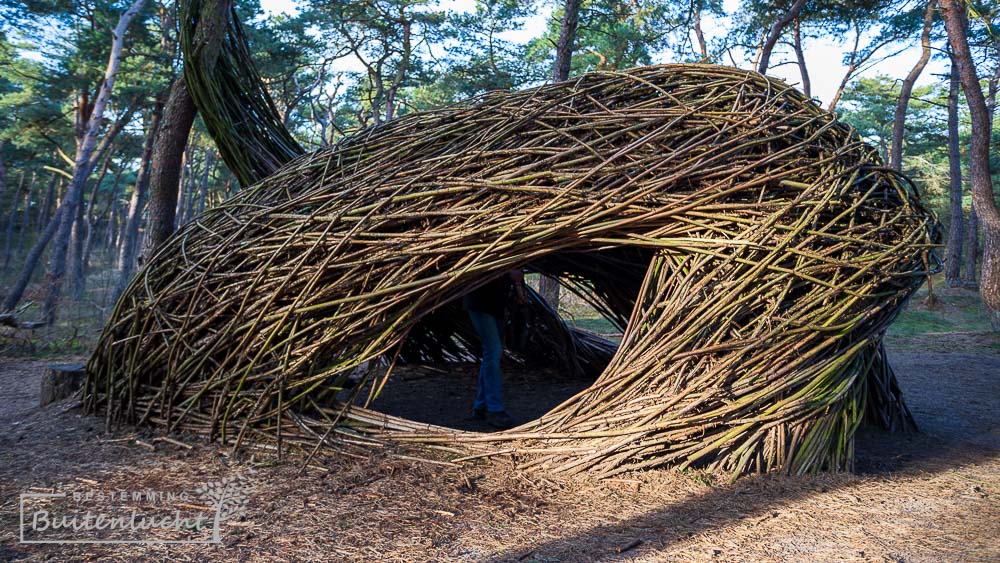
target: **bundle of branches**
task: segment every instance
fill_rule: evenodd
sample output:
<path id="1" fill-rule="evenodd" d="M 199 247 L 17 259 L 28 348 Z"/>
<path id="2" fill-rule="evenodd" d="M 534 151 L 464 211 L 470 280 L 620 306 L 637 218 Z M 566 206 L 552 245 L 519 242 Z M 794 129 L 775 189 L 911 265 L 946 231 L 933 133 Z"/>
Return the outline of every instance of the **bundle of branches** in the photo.
<path id="1" fill-rule="evenodd" d="M 526 467 L 602 475 L 659 465 L 706 465 L 740 473 L 780 468 L 792 472 L 850 468 L 854 432 L 865 419 L 896 428 L 912 424 L 881 346 L 884 332 L 928 271 L 939 228 L 906 179 L 882 166 L 874 149 L 795 89 L 750 71 L 704 65 L 670 65 L 584 75 L 575 80 L 514 93 L 495 93 L 449 109 L 408 115 L 302 157 L 182 228 L 143 269 L 120 300 L 88 365 L 87 403 L 115 422 L 141 422 L 206 434 L 238 446 L 246 440 L 330 451 L 363 437 L 444 447 L 476 457 L 502 451 Z M 335 400 L 346 375 L 367 360 L 388 357 L 391 366 L 370 389 L 392 384 L 392 367 L 409 339 L 450 346 L 455 333 L 427 321 L 436 311 L 499 275 L 522 266 L 585 285 L 599 309 L 626 326 L 622 342 L 596 382 L 546 415 L 512 430 L 484 435 L 419 424 Z M 591 345 L 577 333 L 573 345 Z"/>
<path id="2" fill-rule="evenodd" d="M 204 123 L 229 168 L 244 187 L 271 174 L 283 164 L 304 152 L 283 124 L 278 111 L 250 57 L 248 40 L 237 15 L 232 0 L 181 0 L 178 4 L 180 8 L 180 40 L 185 62 L 183 69 L 186 87 L 197 107 Z"/>

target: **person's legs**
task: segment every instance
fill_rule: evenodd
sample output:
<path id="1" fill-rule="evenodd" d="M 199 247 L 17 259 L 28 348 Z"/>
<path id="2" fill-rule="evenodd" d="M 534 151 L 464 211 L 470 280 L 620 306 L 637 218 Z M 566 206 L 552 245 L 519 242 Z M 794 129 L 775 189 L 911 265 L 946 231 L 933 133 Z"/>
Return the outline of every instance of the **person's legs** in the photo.
<path id="1" fill-rule="evenodd" d="M 483 369 L 481 363 L 477 378 L 477 392 L 473 407 L 477 417 L 481 417 L 486 410 L 485 387 L 483 381 Z"/>
<path id="2" fill-rule="evenodd" d="M 467 312 L 480 339 L 482 350 L 482 358 L 479 372 L 477 396 L 474 406 L 474 410 L 484 410 L 488 412 L 501 412 L 505 410 L 502 399 L 502 387 L 500 365 L 502 350 L 498 319 L 489 314 L 471 310 Z"/>

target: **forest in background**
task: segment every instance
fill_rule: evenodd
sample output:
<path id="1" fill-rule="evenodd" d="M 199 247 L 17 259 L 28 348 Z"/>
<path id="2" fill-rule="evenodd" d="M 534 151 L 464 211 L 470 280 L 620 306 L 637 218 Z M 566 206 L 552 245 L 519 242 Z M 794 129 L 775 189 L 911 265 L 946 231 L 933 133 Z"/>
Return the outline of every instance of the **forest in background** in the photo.
<path id="1" fill-rule="evenodd" d="M 995 3 L 915 0 L 661 1 L 472 1 L 445 5 L 431 1 L 296 1 L 290 13 L 265 12 L 258 0 L 234 0 L 233 4 L 274 108 L 297 143 L 307 150 L 334 143 L 355 131 L 410 113 L 456 103 L 491 90 L 524 88 L 586 72 L 674 62 L 706 62 L 756 70 L 795 69 L 797 86 L 809 95 L 817 76 L 842 68 L 834 93 L 821 104 L 849 123 L 880 152 L 886 165 L 906 172 L 941 219 L 946 232 L 945 267 L 936 284 L 981 290 L 996 322 L 1000 291 L 996 285 L 1000 249 L 994 192 L 1000 166 L 995 110 L 1000 70 L 1000 8 Z M 176 228 L 245 187 L 226 166 L 184 89 L 176 3 L 151 0 L 3 0 L 0 4 L 0 224 L 3 258 L 2 322 L 15 329 L 4 338 L 36 351 L 86 351 L 117 298 L 150 252 Z M 870 72 L 877 62 L 909 48 L 920 57 L 890 74 Z M 809 47 L 834 37 L 846 46 L 837 65 L 812 55 Z M 530 18 L 545 18 L 544 31 L 533 38 L 517 32 Z M 967 99 L 969 76 L 977 78 L 983 104 Z M 973 206 L 975 192 L 991 194 L 992 215 L 975 212 L 989 207 L 983 198 Z M 956 53 L 951 46 L 957 33 L 965 36 L 969 51 Z M 228 7 L 230 2 L 205 0 L 204 4 Z M 950 7 L 955 17 L 948 21 L 942 9 Z M 554 288 L 542 287 L 551 300 Z"/>

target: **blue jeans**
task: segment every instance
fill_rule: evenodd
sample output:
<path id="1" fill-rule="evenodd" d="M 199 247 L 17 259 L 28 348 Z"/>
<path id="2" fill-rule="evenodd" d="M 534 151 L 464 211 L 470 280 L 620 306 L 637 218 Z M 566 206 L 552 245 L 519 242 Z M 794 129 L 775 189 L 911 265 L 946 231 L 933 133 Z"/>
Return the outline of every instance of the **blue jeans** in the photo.
<path id="1" fill-rule="evenodd" d="M 468 314 L 481 342 L 482 352 L 481 363 L 478 378 L 477 396 L 474 403 L 474 409 L 479 410 L 484 409 L 489 412 L 501 412 L 505 411 L 502 399 L 502 388 L 500 364 L 502 350 L 499 321 L 493 315 L 477 311 L 469 310 Z"/>

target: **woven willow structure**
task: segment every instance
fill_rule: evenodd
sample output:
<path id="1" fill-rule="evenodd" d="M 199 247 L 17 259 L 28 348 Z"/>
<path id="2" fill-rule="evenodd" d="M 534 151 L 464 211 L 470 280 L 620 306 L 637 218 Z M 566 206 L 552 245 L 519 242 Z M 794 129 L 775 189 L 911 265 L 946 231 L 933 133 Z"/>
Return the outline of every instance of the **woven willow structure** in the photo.
<path id="1" fill-rule="evenodd" d="M 138 275 L 118 304 L 88 365 L 87 403 L 115 422 L 137 422 L 201 433 L 238 445 L 250 441 L 331 453 L 348 444 L 390 441 L 442 446 L 472 458 L 499 452 L 514 456 L 523 467 L 601 475 L 659 465 L 710 466 L 738 474 L 776 469 L 798 472 L 851 467 L 854 430 L 865 420 L 896 429 L 912 424 L 881 346 L 884 333 L 907 299 L 926 277 L 939 236 L 936 221 L 921 205 L 909 180 L 887 169 L 854 131 L 793 88 L 752 72 L 706 65 L 672 65 L 587 74 L 571 81 L 513 93 L 494 93 L 460 106 L 406 116 L 353 135 L 336 145 L 296 158 L 262 181 L 184 226 Z M 586 292 L 625 332 L 619 348 L 571 330 L 566 345 L 599 373 L 593 384 L 540 418 L 509 431 L 487 434 L 454 430 L 390 417 L 337 399 L 346 376 L 366 360 L 455 359 L 466 346 L 456 299 L 478 286 L 515 267 L 558 276 Z M 392 368 L 371 389 L 393 384 Z"/>

